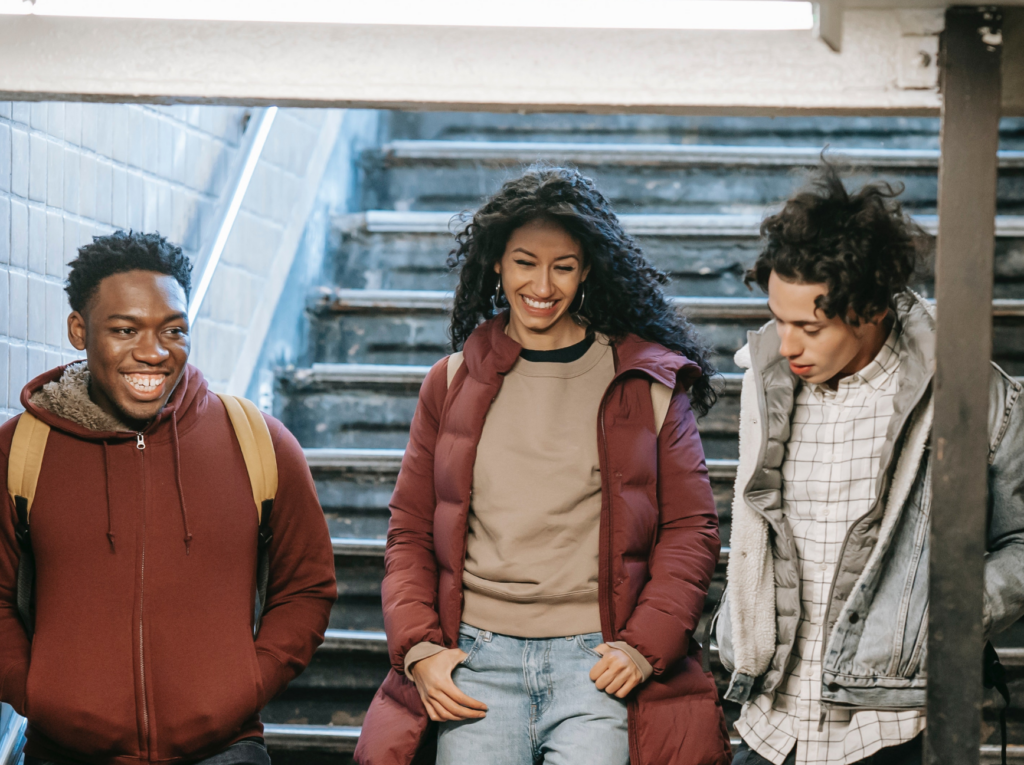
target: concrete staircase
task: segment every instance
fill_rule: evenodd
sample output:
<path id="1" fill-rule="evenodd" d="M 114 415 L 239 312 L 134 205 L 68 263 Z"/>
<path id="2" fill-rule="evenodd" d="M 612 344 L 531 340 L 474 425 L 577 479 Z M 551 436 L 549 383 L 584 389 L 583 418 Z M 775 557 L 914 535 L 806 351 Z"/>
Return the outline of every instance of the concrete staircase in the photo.
<path id="1" fill-rule="evenodd" d="M 571 162 L 593 176 L 652 260 L 674 278 L 668 289 L 714 344 L 722 375 L 720 403 L 700 424 L 721 518 L 723 544 L 728 546 L 740 379 L 730 357 L 768 316 L 762 294 L 747 292 L 741 276 L 756 255 L 761 216 L 801 185 L 803 169 L 814 164 L 826 143 L 856 160 L 855 180 L 881 177 L 906 184 L 905 203 L 925 227 L 934 228 L 938 121 L 926 119 L 808 118 L 688 118 L 656 116 L 535 115 L 390 113 L 382 116 L 381 143 L 361 158 L 363 212 L 335 218 L 330 236 L 334 244 L 321 287 L 308 297 L 310 359 L 303 367 L 280 371 L 274 409 L 305 447 L 333 538 L 339 593 L 326 642 L 307 671 L 266 708 L 267 738 L 275 763 L 344 763 L 355 746 L 365 709 L 389 667 L 379 598 L 388 510 L 420 384 L 430 364 L 449 351 L 445 310 L 455 279 L 445 266 L 455 214 L 472 208 L 525 165 L 536 161 Z M 997 260 L 996 358 L 1014 375 L 1024 373 L 1024 121 L 1006 121 L 1001 162 Z M 1014 667 L 1016 707 L 1011 714 L 1015 758 L 1024 759 L 1024 651 L 1024 634 L 1004 639 L 1003 655 Z M 726 550 L 708 601 L 709 611 L 721 596 Z M 991 701 L 986 713 L 991 745 L 998 740 Z"/>

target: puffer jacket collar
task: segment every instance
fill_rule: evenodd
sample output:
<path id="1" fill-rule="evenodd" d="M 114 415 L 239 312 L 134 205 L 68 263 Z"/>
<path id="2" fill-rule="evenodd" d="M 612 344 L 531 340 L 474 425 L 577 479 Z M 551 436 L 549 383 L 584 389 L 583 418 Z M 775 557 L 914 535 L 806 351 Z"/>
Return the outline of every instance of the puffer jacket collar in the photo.
<path id="1" fill-rule="evenodd" d="M 616 365 L 616 378 L 632 373 L 642 374 L 657 382 L 674 389 L 678 383 L 686 389 L 703 374 L 699 365 L 682 355 L 672 351 L 657 343 L 629 334 L 613 343 Z M 499 384 L 499 378 L 510 371 L 518 359 L 522 346 L 506 334 L 510 314 L 506 311 L 486 322 L 466 340 L 463 350 L 467 373 L 478 381 L 491 384 Z"/>

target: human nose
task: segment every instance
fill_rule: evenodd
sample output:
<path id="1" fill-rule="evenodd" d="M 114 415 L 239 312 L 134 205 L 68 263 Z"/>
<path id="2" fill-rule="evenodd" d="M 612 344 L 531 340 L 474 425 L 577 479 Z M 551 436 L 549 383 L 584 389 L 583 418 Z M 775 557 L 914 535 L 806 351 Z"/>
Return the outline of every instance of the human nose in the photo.
<path id="1" fill-rule="evenodd" d="M 781 341 L 780 349 L 780 353 L 783 357 L 792 359 L 801 355 L 803 348 L 796 338 L 795 333 L 792 328 L 777 326 L 778 333 Z"/>
<path id="2" fill-rule="evenodd" d="M 170 355 L 169 351 L 163 347 L 157 334 L 149 332 L 142 332 L 139 337 L 139 341 L 136 345 L 133 351 L 133 355 L 136 360 L 145 363 L 153 365 L 159 364 Z"/>
<path id="3" fill-rule="evenodd" d="M 537 298 L 544 298 L 550 296 L 553 292 L 553 284 L 549 270 L 543 269 L 534 282 L 534 289 Z"/>

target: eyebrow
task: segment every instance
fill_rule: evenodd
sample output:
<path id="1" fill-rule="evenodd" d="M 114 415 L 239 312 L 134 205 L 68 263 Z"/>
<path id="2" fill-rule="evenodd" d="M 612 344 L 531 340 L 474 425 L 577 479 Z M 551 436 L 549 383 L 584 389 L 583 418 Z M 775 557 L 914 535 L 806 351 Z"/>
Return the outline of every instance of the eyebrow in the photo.
<path id="1" fill-rule="evenodd" d="M 138 323 L 142 321 L 141 317 L 121 314 L 108 315 L 108 321 L 118 320 L 121 321 L 126 321 L 134 323 Z M 188 317 L 184 312 L 178 312 L 165 317 L 161 323 L 168 323 L 185 319 Z"/>
<path id="2" fill-rule="evenodd" d="M 558 261 L 566 259 L 570 259 L 579 260 L 580 256 L 577 254 L 567 254 L 555 258 L 555 261 Z M 532 257 L 539 257 L 531 252 L 521 247 L 518 247 L 513 250 L 513 252 L 521 252 Z"/>
<path id="3" fill-rule="evenodd" d="M 781 320 L 788 324 L 791 324 L 798 327 L 805 327 L 809 325 L 824 325 L 820 320 L 805 320 L 789 321 Z M 776 313 L 772 308 L 769 301 L 768 308 L 772 315 L 776 320 L 780 320 Z"/>

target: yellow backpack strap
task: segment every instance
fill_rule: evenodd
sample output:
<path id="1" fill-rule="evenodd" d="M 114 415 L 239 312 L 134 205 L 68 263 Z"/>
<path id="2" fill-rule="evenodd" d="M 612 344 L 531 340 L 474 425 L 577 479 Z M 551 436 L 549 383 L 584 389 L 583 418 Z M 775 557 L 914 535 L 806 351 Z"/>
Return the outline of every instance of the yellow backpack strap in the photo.
<path id="1" fill-rule="evenodd" d="M 672 389 L 665 385 L 657 382 L 651 382 L 651 396 L 654 413 L 654 419 L 657 436 L 659 435 L 665 421 L 673 393 Z"/>
<path id="2" fill-rule="evenodd" d="M 29 413 L 25 411 L 19 418 L 15 428 L 8 465 L 8 491 L 20 515 L 23 507 L 25 516 L 24 521 L 27 526 L 34 498 L 50 428 L 49 426 Z"/>
<path id="3" fill-rule="evenodd" d="M 259 520 L 262 524 L 264 502 L 275 498 L 278 486 L 278 478 L 276 457 L 269 429 L 259 409 L 250 400 L 225 394 L 218 394 L 225 406 L 241 449 L 249 476 Z"/>
<path id="4" fill-rule="evenodd" d="M 35 569 L 30 537 L 29 522 L 50 427 L 29 413 L 25 412 L 20 416 L 15 429 L 8 464 L 8 491 L 15 505 L 17 516 L 15 534 L 21 550 L 17 573 L 16 606 L 27 635 L 31 638 L 34 625 L 32 605 Z"/>
<path id="5" fill-rule="evenodd" d="M 458 370 L 461 366 L 464 360 L 464 355 L 461 350 L 450 355 L 448 359 L 447 370 L 447 385 L 449 388 Z"/>
<path id="6" fill-rule="evenodd" d="M 278 486 L 278 474 L 276 456 L 270 432 L 265 420 L 256 405 L 244 398 L 223 394 L 218 394 L 225 406 L 241 449 L 249 476 L 257 512 L 259 528 L 258 538 L 257 599 L 254 615 L 254 635 L 258 633 L 262 617 L 266 607 L 270 565 L 269 550 L 273 535 L 269 523 Z"/>

